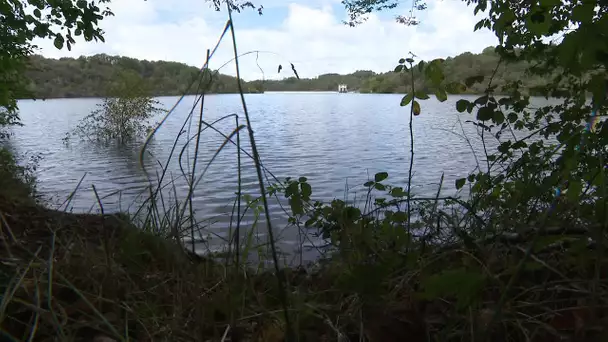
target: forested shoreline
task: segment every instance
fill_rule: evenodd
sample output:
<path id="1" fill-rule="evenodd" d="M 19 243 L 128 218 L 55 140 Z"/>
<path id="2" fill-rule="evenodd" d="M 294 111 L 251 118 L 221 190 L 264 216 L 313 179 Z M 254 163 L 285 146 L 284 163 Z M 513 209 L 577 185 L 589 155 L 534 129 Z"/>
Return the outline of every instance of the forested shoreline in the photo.
<path id="1" fill-rule="evenodd" d="M 195 94 L 199 90 L 193 87 L 187 91 L 188 85 L 199 72 L 199 68 L 176 62 L 139 60 L 131 58 L 100 54 L 88 57 L 52 59 L 36 55 L 30 57 L 27 71 L 30 93 L 24 94 L 21 98 L 58 98 L 103 97 L 116 78 L 117 74 L 126 71 L 132 71 L 139 75 L 149 84 L 152 94 L 156 96 L 176 96 L 184 93 Z M 367 70 L 359 70 L 349 74 L 343 75 L 333 73 L 320 75 L 313 78 L 304 78 L 288 77 L 281 80 L 261 80 L 242 82 L 247 93 L 257 93 L 265 91 L 336 91 L 339 83 L 347 84 L 350 91 L 365 93 L 406 93 L 411 82 L 409 73 L 397 73 L 390 71 L 379 73 Z M 493 81 L 499 93 L 505 84 L 519 80 L 523 81 L 522 88 L 529 89 L 545 84 L 544 80 L 537 76 L 526 75 L 526 70 L 529 66 L 526 62 L 503 63 L 496 69 L 499 58 L 493 47 L 489 47 L 479 54 L 466 52 L 455 57 L 447 57 L 444 63 L 446 82 L 460 82 L 465 79 L 476 76 L 490 77 L 496 71 Z M 217 73 L 207 92 L 212 93 L 239 93 L 235 77 Z M 420 74 L 414 73 L 416 88 L 432 92 L 431 88 Z M 484 84 L 475 84 L 465 89 L 465 93 L 477 94 L 485 92 Z"/>

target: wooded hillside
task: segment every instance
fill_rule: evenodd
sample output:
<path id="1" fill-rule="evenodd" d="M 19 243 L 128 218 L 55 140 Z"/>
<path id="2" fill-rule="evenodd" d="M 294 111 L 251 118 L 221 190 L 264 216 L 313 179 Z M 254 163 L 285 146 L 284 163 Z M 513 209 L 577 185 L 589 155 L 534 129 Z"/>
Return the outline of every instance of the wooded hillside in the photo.
<path id="1" fill-rule="evenodd" d="M 36 98 L 91 97 L 104 96 L 106 89 L 119 72 L 129 70 L 134 71 L 150 83 L 154 95 L 181 95 L 198 71 L 197 67 L 175 62 L 138 60 L 126 57 L 110 56 L 102 54 L 88 57 L 52 59 L 36 56 L 31 57 L 30 64 L 27 75 L 31 81 L 30 88 Z M 367 93 L 405 93 L 410 84 L 409 73 L 398 74 L 392 71 L 381 73 L 365 70 L 360 70 L 346 75 L 326 74 L 313 78 L 298 79 L 294 76 L 279 80 L 273 80 L 244 82 L 245 90 L 249 92 L 274 91 L 336 91 L 339 84 L 343 83 L 348 85 L 349 90 Z M 489 78 L 494 72 L 499 58 L 492 47 L 488 47 L 480 55 L 467 52 L 455 57 L 446 58 L 444 68 L 447 82 L 462 81 L 469 77 L 482 75 Z M 526 63 L 502 63 L 496 71 L 492 82 L 500 93 L 501 86 L 511 81 L 521 80 L 523 88 L 531 88 L 545 83 L 540 77 L 526 75 Z M 236 77 L 219 74 L 211 86 L 210 93 L 237 93 Z M 415 73 L 416 88 L 432 91 L 421 76 Z M 471 93 L 482 93 L 487 83 L 470 86 L 466 92 Z M 189 93 L 195 93 L 197 89 L 191 89 Z"/>

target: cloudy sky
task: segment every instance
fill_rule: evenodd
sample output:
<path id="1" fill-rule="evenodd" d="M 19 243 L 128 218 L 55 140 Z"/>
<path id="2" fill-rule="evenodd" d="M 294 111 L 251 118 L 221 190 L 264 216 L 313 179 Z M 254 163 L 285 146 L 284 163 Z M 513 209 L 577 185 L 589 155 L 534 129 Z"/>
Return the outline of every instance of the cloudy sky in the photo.
<path id="1" fill-rule="evenodd" d="M 388 71 L 393 69 L 398 59 L 407 55 L 410 50 L 422 59 L 453 56 L 466 51 L 479 52 L 488 46 L 496 44 L 496 39 L 490 31 L 473 32 L 473 25 L 482 18 L 473 16 L 473 10 L 460 0 L 428 0 L 428 10 L 416 14 L 422 23 L 414 28 L 395 23 L 395 14 L 406 14 L 409 9 L 409 0 L 404 0 L 404 6 L 390 12 L 373 14 L 363 25 L 352 28 L 341 23 L 347 15 L 339 0 L 256 0 L 252 2 L 265 6 L 262 17 L 253 9 L 234 15 L 238 53 L 255 52 L 240 58 L 242 75 L 246 80 L 262 78 L 262 70 L 266 79 L 283 78 L 288 74 L 277 74 L 277 64 L 294 63 L 301 77 L 312 77 L 325 73 L 348 73 L 358 70 Z M 205 0 L 113 0 L 110 5 L 115 16 L 103 20 L 101 25 L 105 32 L 106 43 L 87 43 L 80 41 L 70 51 L 54 49 L 52 41 L 37 41 L 42 55 L 52 57 L 90 55 L 100 53 L 133 57 L 137 59 L 178 61 L 199 67 L 204 61 L 206 50 L 216 44 L 227 19 L 226 12 L 215 12 Z M 228 35 L 222 42 L 211 63 L 211 68 L 216 69 L 234 57 L 230 40 Z M 221 69 L 222 73 L 235 75 L 234 64 L 230 63 Z"/>

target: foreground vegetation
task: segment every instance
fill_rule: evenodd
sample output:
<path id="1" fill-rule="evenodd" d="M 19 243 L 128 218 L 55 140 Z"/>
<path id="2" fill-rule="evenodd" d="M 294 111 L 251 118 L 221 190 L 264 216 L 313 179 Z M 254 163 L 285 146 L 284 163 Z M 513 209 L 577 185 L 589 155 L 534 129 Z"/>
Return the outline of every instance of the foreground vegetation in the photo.
<path id="1" fill-rule="evenodd" d="M 252 201 L 241 196 L 240 173 L 234 207 L 235 231 L 231 231 L 229 252 L 217 258 L 203 258 L 185 249 L 184 236 L 194 238 L 197 226 L 192 207 L 192 191 L 196 186 L 196 158 L 183 176 L 188 180 L 189 194 L 171 204 L 156 190 L 173 185 L 164 168 L 150 185 L 150 197 L 136 228 L 132 217 L 105 214 L 99 200 L 100 215 L 71 214 L 43 208 L 31 200 L 26 178 L 10 157 L 1 159 L 8 183 L 0 189 L 0 225 L 2 229 L 3 296 L 0 305 L 0 331 L 10 340 L 91 339 L 99 334 L 116 340 L 347 341 L 604 341 L 608 339 L 607 176 L 608 125 L 598 118 L 606 111 L 608 44 L 602 35 L 608 26 L 608 5 L 600 1 L 544 2 L 470 1 L 476 11 L 489 10 L 476 28 L 490 28 L 502 43 L 495 49 L 496 65 L 492 74 L 452 79 L 449 60 L 418 61 L 411 54 L 399 60 L 391 77 L 410 81 L 401 85 L 406 93 L 400 103 L 410 122 L 403 136 L 410 146 L 408 183 L 392 185 L 390 175 L 381 171 L 363 185 L 368 191 L 362 202 L 336 200 L 326 203 L 315 201 L 315 187 L 302 177 L 269 183 L 263 176 L 245 99 L 241 96 L 245 121 L 226 137 L 226 144 L 236 144 L 240 169 L 240 156 L 255 159 L 261 197 Z M 472 114 L 469 124 L 477 126 L 484 152 L 472 174 L 455 182 L 456 189 L 468 188 L 467 198 L 439 197 L 442 182 L 434 198 L 416 198 L 409 189 L 415 175 L 413 121 L 424 112 L 430 91 L 437 101 L 480 87 L 484 93 L 475 100 L 458 99 L 455 110 Z M 275 198 L 286 200 L 291 227 L 322 235 L 331 244 L 313 267 L 284 267 L 277 259 L 267 201 Z M 248 264 L 252 236 L 240 233 L 242 212 L 251 208 L 266 221 L 272 270 Z M 559 100 L 541 107 L 532 107 L 523 80 L 505 80 L 500 91 L 495 78 L 503 62 L 525 64 L 527 79 L 545 80 L 535 88 L 538 93 Z M 199 129 L 187 141 L 200 139 L 203 112 L 195 122 L 195 107 L 184 123 L 198 123 Z M 150 133 L 139 158 L 143 168 L 147 143 L 162 124 L 162 120 Z M 245 133 L 251 142 L 251 153 L 239 148 Z M 229 11 L 234 54 L 238 56 L 233 19 Z M 353 4 L 387 4 L 385 0 L 346 1 Z M 487 139 L 498 140 L 496 151 L 486 148 Z M 563 34 L 558 43 L 548 43 L 545 38 Z M 236 86 L 242 96 L 245 85 L 236 77 Z M 197 74 L 203 84 L 206 71 Z M 204 93 L 198 91 L 197 100 L 202 102 Z"/>
<path id="2" fill-rule="evenodd" d="M 218 341 L 284 341 L 287 329 L 294 329 L 299 341 L 342 341 L 363 339 L 369 341 L 439 341 L 487 340 L 496 341 L 554 341 L 565 338 L 580 341 L 603 341 L 607 337 L 605 297 L 608 261 L 594 258 L 599 246 L 586 238 L 593 226 L 547 218 L 547 227 L 539 236 L 535 226 L 522 227 L 519 233 L 463 238 L 455 230 L 437 229 L 435 220 L 446 213 L 432 201 L 416 207 L 422 218 L 415 224 L 419 230 L 435 230 L 428 240 L 415 240 L 407 233 L 405 216 L 399 211 L 389 215 L 362 215 L 338 200 L 321 209 L 324 225 L 338 250 L 312 268 L 283 268 L 289 301 L 290 327 L 281 315 L 281 301 L 273 271 L 237 266 L 233 257 L 214 261 L 187 253 L 178 241 L 149 233 L 133 226 L 126 215 L 73 214 L 44 208 L 31 201 L 17 201 L 0 192 L 3 273 L 2 334 L 11 340 L 45 340 L 55 337 L 63 341 L 91 341 L 100 335 L 123 341 Z M 386 174 L 377 174 L 373 183 L 375 189 L 386 185 Z M 575 209 L 559 208 L 561 215 L 573 216 Z M 392 188 L 388 192 L 399 196 L 399 190 Z M 457 219 L 458 215 L 451 213 L 449 220 Z"/>

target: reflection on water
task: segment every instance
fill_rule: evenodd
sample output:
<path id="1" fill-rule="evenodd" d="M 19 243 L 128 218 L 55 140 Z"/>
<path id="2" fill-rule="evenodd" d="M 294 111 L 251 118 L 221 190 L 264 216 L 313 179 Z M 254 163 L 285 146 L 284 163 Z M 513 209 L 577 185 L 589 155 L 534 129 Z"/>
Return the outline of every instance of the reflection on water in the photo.
<path id="1" fill-rule="evenodd" d="M 399 106 L 401 95 L 341 94 L 330 93 L 266 93 L 246 96 L 261 159 L 266 169 L 278 178 L 306 176 L 313 188 L 313 199 L 325 200 L 348 197 L 352 198 L 365 191 L 361 185 L 376 172 L 388 171 L 391 185 L 405 185 L 409 163 L 408 109 Z M 81 178 L 87 174 L 70 205 L 73 211 L 98 210 L 92 188 L 93 183 L 101 197 L 105 211 L 135 210 L 149 184 L 138 162 L 140 144 L 125 146 L 99 146 L 75 141 L 68 146 L 61 142 L 66 133 L 77 125 L 78 120 L 88 114 L 99 100 L 93 99 L 59 99 L 43 101 L 19 101 L 23 126 L 16 128 L 12 146 L 21 153 L 35 151 L 43 157 L 39 166 L 39 189 L 51 206 L 62 202 L 76 187 Z M 465 176 L 476 166 L 476 160 L 467 142 L 455 133 L 462 134 L 458 119 L 469 120 L 470 114 L 459 114 L 454 110 L 457 97 L 442 103 L 432 100 L 422 101 L 422 115 L 414 118 L 415 148 L 413 188 L 417 195 L 435 194 L 441 174 L 445 173 L 443 192 L 451 195 L 454 191 L 454 180 Z M 221 246 L 228 235 L 231 213 L 237 189 L 237 148 L 228 143 L 209 166 L 211 160 L 224 141 L 224 137 L 208 128 L 201 136 L 199 157 L 197 163 L 197 176 L 208 167 L 194 192 L 193 203 L 197 219 L 204 223 L 210 246 Z M 146 167 L 154 179 L 160 163 L 164 164 L 176 138 L 194 101 L 194 97 L 187 97 L 159 131 L 147 150 Z M 204 118 L 208 123 L 230 113 L 237 113 L 244 120 L 237 95 L 214 95 L 206 97 Z M 306 237 L 294 229 L 286 229 L 286 216 L 277 200 L 270 202 L 273 223 L 280 232 L 281 246 L 287 253 L 297 248 Z M 188 138 L 188 134 L 182 134 L 165 180 L 175 179 L 175 186 L 166 187 L 167 199 L 174 191 L 182 200 L 189 191 L 177 157 Z M 260 192 L 252 160 L 243 154 L 243 192 L 254 197 Z M 478 136 L 473 125 L 465 124 L 464 129 L 475 150 L 482 151 Z M 234 119 L 225 119 L 214 126 L 227 136 L 235 129 Z M 188 171 L 193 160 L 194 140 L 183 154 L 182 167 Z M 165 97 L 158 99 L 169 109 L 177 98 Z M 250 152 L 247 133 L 242 131 L 243 148 Z M 249 227 L 255 218 L 251 209 L 244 225 Z M 187 127 L 192 137 L 197 126 Z"/>

